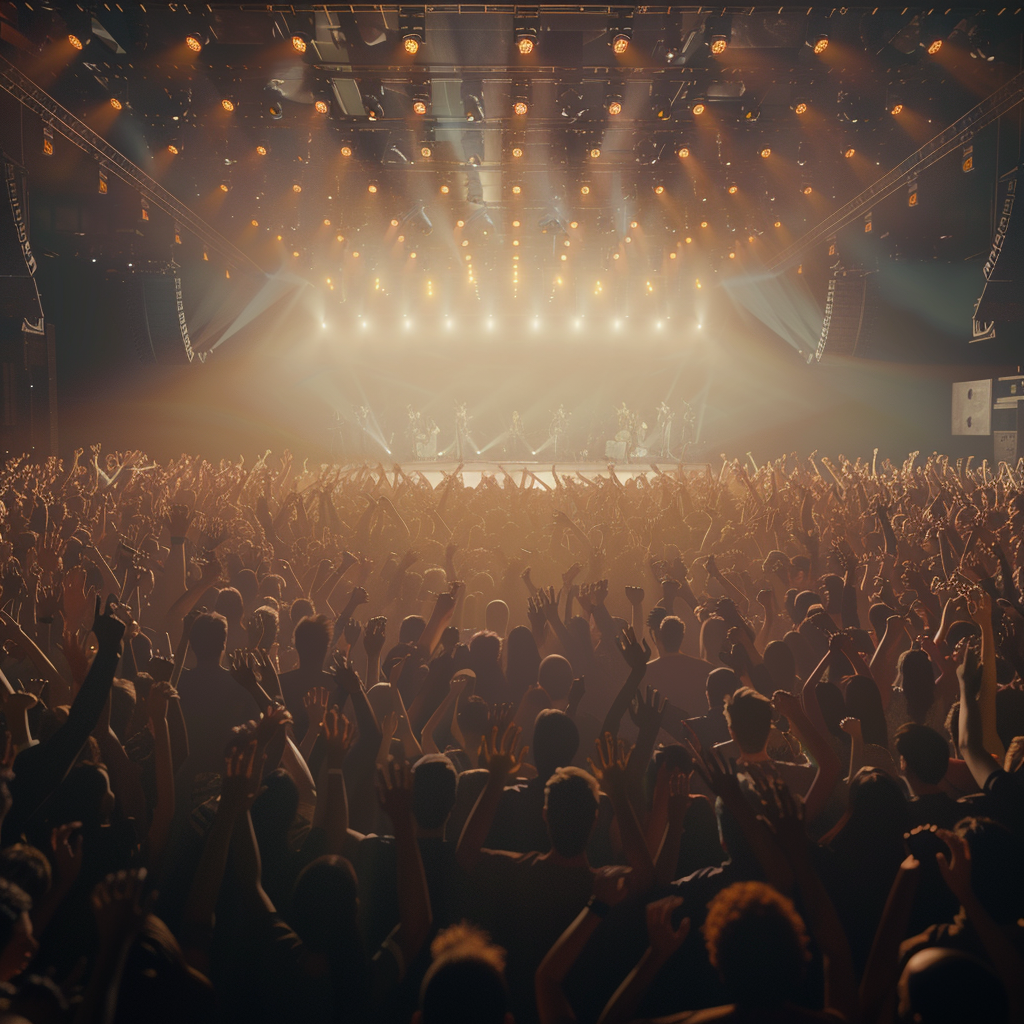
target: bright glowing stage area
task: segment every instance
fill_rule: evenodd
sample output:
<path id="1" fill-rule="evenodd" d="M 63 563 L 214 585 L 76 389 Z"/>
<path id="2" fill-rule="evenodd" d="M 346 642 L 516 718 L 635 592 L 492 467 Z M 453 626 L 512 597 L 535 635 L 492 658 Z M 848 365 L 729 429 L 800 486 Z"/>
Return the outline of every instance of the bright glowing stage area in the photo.
<path id="1" fill-rule="evenodd" d="M 555 478 L 589 482 L 608 480 L 612 472 L 621 483 L 639 477 L 650 478 L 661 475 L 691 479 L 708 477 L 712 471 L 709 463 L 650 462 L 646 463 L 572 462 L 561 463 L 472 461 L 462 464 L 452 461 L 411 461 L 397 465 L 398 471 L 412 479 L 426 481 L 433 489 L 442 486 L 453 474 L 458 473 L 464 487 L 477 488 L 488 477 L 499 484 L 510 479 L 516 487 L 552 489 L 558 484 Z M 375 466 L 362 465 L 346 467 L 351 472 L 365 471 L 378 477 L 382 472 L 394 474 L 395 466 L 388 468 L 382 464 Z"/>

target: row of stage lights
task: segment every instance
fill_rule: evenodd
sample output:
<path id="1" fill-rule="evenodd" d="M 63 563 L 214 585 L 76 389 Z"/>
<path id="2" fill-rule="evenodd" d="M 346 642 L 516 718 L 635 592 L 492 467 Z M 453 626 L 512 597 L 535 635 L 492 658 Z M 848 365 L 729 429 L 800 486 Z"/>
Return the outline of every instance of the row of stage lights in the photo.
<path id="1" fill-rule="evenodd" d="M 615 332 L 620 332 L 625 328 L 628 317 L 620 317 L 609 320 L 602 318 L 598 321 L 592 321 L 589 327 L 592 331 L 598 322 Z M 666 317 L 647 322 L 651 330 L 662 333 L 668 326 L 670 317 Z M 499 319 L 490 315 L 482 321 L 483 328 L 489 333 L 499 329 Z M 584 316 L 575 316 L 569 322 L 574 331 L 581 332 L 588 325 Z M 447 317 L 439 324 L 446 332 L 457 330 L 458 323 L 453 317 Z M 416 322 L 410 316 L 404 316 L 400 322 L 402 330 L 410 332 L 416 328 Z M 535 317 L 529 320 L 530 329 L 534 332 L 540 332 L 545 325 L 540 317 Z M 373 325 L 367 317 L 360 317 L 357 322 L 361 331 L 369 331 Z M 552 328 L 561 330 L 565 321 L 561 321 Z M 703 322 L 697 321 L 695 325 L 696 329 L 703 329 Z M 326 321 L 322 321 L 321 327 L 326 330 L 329 326 Z M 632 322 L 631 327 L 643 327 Z"/>

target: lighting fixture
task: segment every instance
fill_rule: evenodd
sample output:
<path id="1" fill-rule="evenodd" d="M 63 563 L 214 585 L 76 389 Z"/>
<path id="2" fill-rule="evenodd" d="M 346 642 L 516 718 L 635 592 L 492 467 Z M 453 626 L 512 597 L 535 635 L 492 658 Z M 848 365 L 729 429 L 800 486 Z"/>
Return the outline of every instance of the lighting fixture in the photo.
<path id="1" fill-rule="evenodd" d="M 522 13 L 517 9 L 514 15 L 514 31 L 516 47 L 521 55 L 528 56 L 533 53 L 537 45 L 539 32 L 539 13 L 537 8 L 533 8 L 529 13 Z"/>
<path id="2" fill-rule="evenodd" d="M 629 46 L 630 40 L 629 36 L 621 33 L 615 35 L 612 41 L 612 46 L 613 52 L 617 55 L 621 55 L 625 54 Z"/>
<path id="3" fill-rule="evenodd" d="M 808 109 L 808 102 L 802 98 L 797 98 L 792 105 L 793 112 L 798 115 L 802 115 L 806 113 Z"/>
<path id="4" fill-rule="evenodd" d="M 427 111 L 427 105 L 425 99 L 419 98 L 414 99 L 412 108 L 414 113 L 418 115 L 424 115 Z"/>
<path id="5" fill-rule="evenodd" d="M 892 116 L 897 116 L 903 112 L 904 106 L 901 102 L 896 102 L 891 104 L 890 103 L 889 111 Z"/>
<path id="6" fill-rule="evenodd" d="M 353 155 L 353 150 L 351 146 L 347 144 L 341 146 L 340 150 L 341 156 L 345 158 L 349 158 Z"/>
<path id="7" fill-rule="evenodd" d="M 727 191 L 731 195 L 735 195 L 738 191 L 738 187 L 735 183 L 731 183 L 728 187 Z"/>
<path id="8" fill-rule="evenodd" d="M 221 100 L 221 105 L 224 110 L 228 112 L 233 112 L 235 109 L 235 105 L 233 101 L 229 98 L 225 98 Z"/>
<path id="9" fill-rule="evenodd" d="M 616 96 L 609 99 L 607 106 L 608 113 L 612 116 L 616 116 L 620 114 L 622 110 L 622 103 L 620 98 Z"/>
<path id="10" fill-rule="evenodd" d="M 515 184 L 517 185 L 513 185 L 511 190 L 513 195 L 520 195 L 522 191 L 521 185 Z"/>
<path id="11" fill-rule="evenodd" d="M 420 41 L 416 34 L 408 34 L 402 38 L 405 51 L 411 55 L 417 54 L 420 46 Z"/>
<path id="12" fill-rule="evenodd" d="M 81 51 L 83 48 L 83 44 L 79 37 L 73 34 L 68 34 L 68 40 L 73 49 Z"/>
<path id="13" fill-rule="evenodd" d="M 580 190 L 581 194 L 585 196 L 590 194 L 590 187 L 587 185 L 583 185 Z"/>
<path id="14" fill-rule="evenodd" d="M 378 191 L 378 186 L 374 183 L 370 183 L 368 186 L 368 192 L 371 194 L 376 194 Z"/>
<path id="15" fill-rule="evenodd" d="M 307 51 L 307 41 L 308 37 L 301 33 L 294 33 L 291 38 L 291 44 L 296 53 L 303 54 Z"/>
<path id="16" fill-rule="evenodd" d="M 450 187 L 446 184 L 440 185 L 440 192 L 444 195 L 448 195 L 450 191 Z"/>
<path id="17" fill-rule="evenodd" d="M 628 51 L 633 32 L 633 26 L 632 22 L 633 12 L 632 8 L 620 8 L 612 13 L 609 26 L 609 34 L 611 47 L 614 54 L 621 57 Z"/>
<path id="18" fill-rule="evenodd" d="M 317 99 L 314 105 L 315 111 L 320 114 L 326 114 L 329 109 L 328 103 L 322 99 Z"/>
<path id="19" fill-rule="evenodd" d="M 227 182 L 222 182 L 219 186 L 220 190 L 225 193 L 229 191 L 230 186 Z"/>
<path id="20" fill-rule="evenodd" d="M 420 146 L 420 152 L 422 158 L 429 159 L 432 154 L 431 146 L 425 144 Z"/>
<path id="21" fill-rule="evenodd" d="M 383 119 L 385 115 L 383 100 L 383 87 L 377 82 L 363 90 L 363 104 L 369 120 L 374 121 Z"/>
<path id="22" fill-rule="evenodd" d="M 292 188 L 293 192 L 297 194 L 302 192 L 302 186 L 298 183 L 293 183 Z"/>
<path id="23" fill-rule="evenodd" d="M 822 55 L 828 47 L 829 43 L 829 38 L 827 34 L 823 33 L 818 33 L 814 38 L 812 45 L 813 53 L 816 55 Z"/>
<path id="24" fill-rule="evenodd" d="M 512 148 L 511 154 L 513 158 L 518 159 L 522 157 L 523 151 L 521 147 L 516 146 Z"/>
<path id="25" fill-rule="evenodd" d="M 558 95 L 557 100 L 560 116 L 574 121 L 580 118 L 586 111 L 587 107 L 580 92 L 573 88 L 566 88 Z"/>
<path id="26" fill-rule="evenodd" d="M 682 159 L 687 159 L 690 155 L 690 149 L 686 146 L 681 146 L 677 151 L 677 156 Z"/>
<path id="27" fill-rule="evenodd" d="M 665 191 L 665 187 L 661 184 L 657 184 L 654 189 L 655 194 L 662 195 Z"/>
<path id="28" fill-rule="evenodd" d="M 111 97 L 109 101 L 111 106 L 114 110 L 119 111 L 123 108 L 122 102 L 116 97 Z"/>
<path id="29" fill-rule="evenodd" d="M 691 106 L 691 111 L 694 116 L 701 116 L 707 111 L 706 102 L 702 97 L 694 100 Z"/>
<path id="30" fill-rule="evenodd" d="M 513 113 L 518 116 L 524 116 L 528 111 L 528 104 L 525 99 L 516 99 L 513 104 Z"/>
<path id="31" fill-rule="evenodd" d="M 844 150 L 843 154 L 845 158 L 850 159 L 855 155 L 856 151 L 853 146 L 849 146 Z"/>
<path id="32" fill-rule="evenodd" d="M 186 44 L 189 50 L 196 53 L 200 52 L 203 48 L 204 42 L 203 38 L 197 33 L 191 33 L 186 36 Z"/>
<path id="33" fill-rule="evenodd" d="M 170 154 L 174 155 L 178 155 L 180 151 L 178 146 L 174 142 L 167 144 L 167 150 Z"/>
<path id="34" fill-rule="evenodd" d="M 601 156 L 601 151 L 599 147 L 595 146 L 590 149 L 590 157 L 593 159 L 597 159 Z"/>
<path id="35" fill-rule="evenodd" d="M 813 190 L 812 186 L 808 183 L 803 183 L 801 186 L 801 190 L 802 194 L 806 195 L 810 195 Z"/>
<path id="36" fill-rule="evenodd" d="M 769 158 L 771 155 L 771 148 L 768 146 L 763 146 L 760 151 L 760 156 L 765 159 Z"/>
<path id="37" fill-rule="evenodd" d="M 268 151 L 266 146 L 263 144 L 257 144 L 256 151 L 257 155 L 262 156 L 266 156 Z"/>
<path id="38" fill-rule="evenodd" d="M 711 37 L 710 48 L 711 55 L 719 56 L 725 52 L 727 48 L 728 42 L 727 38 L 721 34 L 717 34 Z"/>

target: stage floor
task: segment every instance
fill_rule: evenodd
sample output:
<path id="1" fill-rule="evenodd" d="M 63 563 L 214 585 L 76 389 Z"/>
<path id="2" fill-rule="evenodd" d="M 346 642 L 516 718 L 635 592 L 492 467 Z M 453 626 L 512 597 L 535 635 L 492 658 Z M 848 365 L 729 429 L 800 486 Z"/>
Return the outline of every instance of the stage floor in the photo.
<path id="1" fill-rule="evenodd" d="M 464 485 L 475 489 L 487 475 L 501 482 L 506 473 L 513 478 L 517 486 L 552 488 L 555 482 L 553 475 L 589 480 L 608 479 L 610 464 L 619 480 L 625 480 L 640 476 L 652 477 L 662 473 L 675 477 L 681 474 L 687 478 L 706 477 L 712 472 L 708 463 L 682 463 L 655 461 L 645 463 L 622 464 L 603 462 L 573 462 L 565 463 L 472 461 L 464 463 L 460 474 Z M 401 471 L 414 479 L 421 475 L 433 488 L 443 484 L 446 478 L 458 469 L 458 463 L 453 461 L 411 461 L 399 463 Z M 385 466 L 389 474 L 392 468 Z"/>

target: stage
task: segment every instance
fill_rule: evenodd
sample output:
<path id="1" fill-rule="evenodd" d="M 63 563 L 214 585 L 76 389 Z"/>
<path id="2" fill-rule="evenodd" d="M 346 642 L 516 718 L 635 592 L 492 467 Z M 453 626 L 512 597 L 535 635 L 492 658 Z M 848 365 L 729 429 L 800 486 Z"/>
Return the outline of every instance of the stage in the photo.
<path id="1" fill-rule="evenodd" d="M 425 480 L 433 489 L 441 485 L 457 470 L 464 486 L 472 488 L 478 487 L 484 479 L 489 477 L 500 483 L 509 476 L 517 487 L 538 487 L 544 489 L 554 489 L 555 477 L 589 481 L 608 480 L 610 469 L 620 481 L 641 477 L 650 478 L 662 474 L 675 478 L 696 479 L 710 477 L 712 470 L 708 463 L 683 463 L 656 461 L 645 463 L 571 462 L 562 463 L 473 461 L 464 463 L 459 471 L 459 463 L 452 461 L 410 461 L 397 464 L 399 471 L 411 478 Z M 381 464 L 377 466 L 352 465 L 346 468 L 352 473 L 364 468 L 377 475 L 382 465 L 388 475 L 394 477 L 394 465 L 388 467 Z"/>

